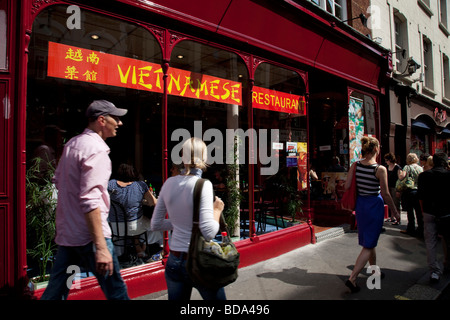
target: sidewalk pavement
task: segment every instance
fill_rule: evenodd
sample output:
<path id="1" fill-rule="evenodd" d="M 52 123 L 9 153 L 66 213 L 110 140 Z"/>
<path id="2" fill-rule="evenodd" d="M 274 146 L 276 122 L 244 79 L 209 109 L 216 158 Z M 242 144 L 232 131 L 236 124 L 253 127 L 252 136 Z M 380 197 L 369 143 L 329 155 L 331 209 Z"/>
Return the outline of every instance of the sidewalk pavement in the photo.
<path id="1" fill-rule="evenodd" d="M 228 300 L 437 300 L 450 281 L 450 275 L 444 275 L 437 284 L 430 284 L 424 240 L 400 233 L 401 228 L 405 230 L 406 214 L 402 213 L 402 226 L 393 226 L 389 223 L 385 223 L 386 231 L 381 234 L 377 249 L 377 264 L 385 274 L 385 278 L 380 282 L 380 289 L 368 289 L 367 282 L 370 276 L 365 270 L 360 274 L 357 281 L 362 291 L 352 294 L 345 284 L 350 274 L 361 248 L 358 244 L 357 233 L 349 230 L 348 226 L 329 229 L 317 234 L 317 243 L 302 247 L 280 256 L 240 269 L 238 280 L 225 288 Z M 167 292 L 163 291 L 140 297 L 135 300 L 167 300 Z M 202 300 L 195 288 L 192 294 L 192 300 Z M 438 257 L 442 262 L 443 254 L 442 246 L 438 247 Z"/>

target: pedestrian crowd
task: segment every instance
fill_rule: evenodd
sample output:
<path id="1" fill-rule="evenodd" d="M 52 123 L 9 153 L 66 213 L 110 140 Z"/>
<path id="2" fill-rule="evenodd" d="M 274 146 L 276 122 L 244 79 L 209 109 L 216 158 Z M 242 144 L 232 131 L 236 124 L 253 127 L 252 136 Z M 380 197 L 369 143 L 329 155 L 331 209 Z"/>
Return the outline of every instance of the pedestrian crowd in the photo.
<path id="1" fill-rule="evenodd" d="M 85 114 L 89 121 L 85 131 L 67 142 L 55 172 L 54 182 L 58 190 L 58 201 L 56 217 L 56 241 L 58 250 L 48 286 L 42 296 L 42 300 L 67 299 L 71 285 L 68 269 L 71 265 L 82 264 L 95 275 L 107 299 L 129 299 L 126 285 L 121 276 L 117 251 L 111 239 L 114 233 L 123 232 L 131 238 L 139 258 L 148 261 L 154 258 L 148 254 L 148 245 L 161 243 L 163 230 L 169 232 L 170 252 L 165 271 L 169 299 L 189 300 L 193 286 L 197 288 L 204 299 L 225 300 L 226 296 L 223 288 L 216 289 L 204 288 L 195 285 L 185 270 L 192 230 L 194 201 L 192 195 L 197 181 L 206 169 L 207 148 L 202 140 L 195 138 L 186 141 L 183 147 L 183 167 L 172 167 L 172 177 L 166 180 L 157 199 L 152 192 L 152 188 L 141 182 L 133 166 L 125 164 L 120 165 L 118 178 L 110 180 L 112 166 L 106 139 L 116 136 L 118 128 L 123 125 L 120 118 L 127 113 L 127 109 L 120 109 L 107 100 L 96 100 L 90 104 Z M 450 258 L 446 253 L 443 263 L 438 261 L 436 252 L 439 241 L 443 244 L 445 253 L 449 252 L 450 238 L 450 213 L 446 200 L 450 192 L 450 174 L 447 154 L 438 152 L 432 156 L 427 155 L 419 159 L 415 153 L 408 154 L 405 167 L 401 168 L 392 152 L 385 155 L 386 167 L 377 163 L 381 147 L 379 141 L 372 137 L 363 137 L 361 141 L 363 158 L 351 165 L 348 176 L 355 176 L 357 194 L 355 211 L 358 229 L 358 239 L 362 249 L 356 260 L 354 269 L 345 284 L 353 293 L 358 292 L 357 277 L 367 263 L 376 267 L 376 247 L 383 228 L 385 203 L 389 208 L 390 215 L 388 221 L 396 225 L 400 224 L 400 208 L 407 212 L 406 234 L 425 238 L 431 281 L 436 282 L 444 272 L 449 272 Z M 203 187 L 199 204 L 199 228 L 206 241 L 213 239 L 218 231 L 224 204 L 222 200 L 214 195 L 213 184 L 208 180 Z M 146 216 L 143 204 L 155 207 L 152 214 Z M 353 179 L 347 179 L 344 189 L 350 189 Z M 378 271 L 382 279 L 385 273 Z"/>

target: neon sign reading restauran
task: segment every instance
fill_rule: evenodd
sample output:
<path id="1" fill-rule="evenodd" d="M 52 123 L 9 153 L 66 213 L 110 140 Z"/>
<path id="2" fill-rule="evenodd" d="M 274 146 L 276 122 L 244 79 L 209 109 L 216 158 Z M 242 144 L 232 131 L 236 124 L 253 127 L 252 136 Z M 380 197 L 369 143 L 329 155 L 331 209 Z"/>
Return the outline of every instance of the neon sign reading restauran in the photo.
<path id="1" fill-rule="evenodd" d="M 48 59 L 48 76 L 64 79 L 143 90 L 161 93 L 163 92 L 163 71 L 161 65 L 144 61 L 58 43 L 49 42 Z M 242 83 L 174 68 L 168 68 L 168 84 L 167 88 L 168 94 L 183 97 L 205 100 L 242 106 Z M 262 88 L 254 86 L 252 96 L 253 108 L 305 115 L 305 97 Z"/>

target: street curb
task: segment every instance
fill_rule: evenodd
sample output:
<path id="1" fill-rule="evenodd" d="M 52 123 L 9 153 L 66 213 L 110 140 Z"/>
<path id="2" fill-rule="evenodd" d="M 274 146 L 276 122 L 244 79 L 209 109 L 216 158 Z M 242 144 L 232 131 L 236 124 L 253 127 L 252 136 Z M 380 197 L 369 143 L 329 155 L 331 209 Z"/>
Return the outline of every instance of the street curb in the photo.
<path id="1" fill-rule="evenodd" d="M 316 239 L 316 243 L 318 243 L 322 241 L 334 238 L 342 235 L 350 231 L 350 225 L 348 224 L 344 224 L 337 227 L 334 227 L 320 232 L 315 234 Z"/>
<path id="2" fill-rule="evenodd" d="M 450 275 L 442 275 L 440 281 L 436 284 L 429 284 L 429 274 L 427 271 L 426 274 L 414 285 L 407 290 L 403 295 L 396 297 L 399 300 L 437 300 L 445 289 L 450 285 Z"/>

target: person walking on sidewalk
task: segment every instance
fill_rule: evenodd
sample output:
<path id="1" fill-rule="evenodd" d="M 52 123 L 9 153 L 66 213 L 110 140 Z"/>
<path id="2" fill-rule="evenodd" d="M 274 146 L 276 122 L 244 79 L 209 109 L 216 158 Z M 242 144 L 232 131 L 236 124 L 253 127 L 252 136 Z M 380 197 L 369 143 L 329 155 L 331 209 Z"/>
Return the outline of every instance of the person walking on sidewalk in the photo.
<path id="1" fill-rule="evenodd" d="M 399 171 L 399 180 L 409 179 L 413 182 L 406 190 L 402 192 L 401 198 L 402 208 L 407 211 L 407 215 L 408 221 L 406 230 L 402 230 L 401 232 L 412 236 L 423 237 L 423 219 L 422 212 L 417 194 L 418 175 L 423 172 L 423 168 L 418 165 L 419 159 L 415 153 L 408 153 L 406 160 L 407 165 L 404 166 L 403 170 Z M 415 222 L 417 219 L 417 229 L 415 229 Z"/>
<path id="2" fill-rule="evenodd" d="M 169 242 L 170 252 L 166 263 L 165 274 L 169 300 L 185 301 L 190 299 L 193 286 L 195 286 L 205 300 L 227 300 L 224 288 L 216 290 L 194 285 L 186 269 L 187 256 L 192 233 L 194 201 L 193 196 L 195 184 L 207 167 L 207 147 L 201 139 L 195 137 L 185 141 L 183 145 L 183 153 L 182 158 L 185 170 L 180 174 L 168 178 L 161 189 L 151 222 L 152 231 L 171 231 Z M 224 208 L 224 202 L 219 198 L 214 196 L 212 183 L 208 180 L 203 186 L 199 206 L 199 228 L 204 238 L 208 241 L 213 239 L 219 230 L 220 217 Z"/>
<path id="3" fill-rule="evenodd" d="M 119 263 L 111 239 L 111 231 L 107 220 L 110 204 L 110 199 L 107 189 L 108 181 L 111 174 L 111 161 L 109 157 L 110 149 L 104 140 L 116 136 L 117 130 L 122 123 L 119 117 L 123 116 L 127 113 L 127 109 L 120 109 L 110 102 L 103 100 L 96 100 L 90 104 L 86 112 L 86 116 L 89 120 L 87 128 L 80 134 L 72 138 L 65 146 L 60 160 L 56 169 L 54 179 L 58 192 L 58 200 L 56 212 L 56 236 L 55 241 L 58 245 L 58 250 L 47 288 L 43 294 L 40 300 L 54 300 L 67 299 L 72 282 L 68 281 L 72 273 L 67 271 L 69 266 L 83 264 L 95 275 L 107 299 L 116 300 L 129 300 L 126 285 L 121 277 Z"/>
<path id="4" fill-rule="evenodd" d="M 380 152 L 380 145 L 378 140 L 373 137 L 364 137 L 361 139 L 362 147 L 362 153 L 366 158 L 353 164 L 350 169 L 348 176 L 356 175 L 357 200 L 355 209 L 358 228 L 358 239 L 362 249 L 357 259 L 353 270 L 349 278 L 345 284 L 353 293 L 358 292 L 360 289 L 356 282 L 357 277 L 367 263 L 374 266 L 376 265 L 376 253 L 375 249 L 382 230 L 384 219 L 384 203 L 387 203 L 395 218 L 399 220 L 399 213 L 389 192 L 387 174 L 387 170 L 384 166 L 380 166 L 376 160 Z M 344 188 L 349 189 L 353 180 L 348 178 Z"/>
<path id="5" fill-rule="evenodd" d="M 418 196 L 422 208 L 424 223 L 424 235 L 427 252 L 427 261 L 430 271 L 430 282 L 434 283 L 438 282 L 444 270 L 449 270 L 450 264 L 448 254 L 445 256 L 444 269 L 437 259 L 436 250 L 439 233 L 443 238 L 442 243 L 445 252 L 449 253 L 450 237 L 450 210 L 448 206 L 448 197 L 450 194 L 450 172 L 448 169 L 447 153 L 436 153 L 433 157 L 434 168 L 425 171 L 419 175 L 418 182 Z"/>
<path id="6" fill-rule="evenodd" d="M 400 213 L 400 198 L 397 194 L 395 187 L 396 182 L 398 179 L 398 171 L 402 169 L 396 162 L 396 157 L 391 151 L 384 156 L 385 161 L 387 165 L 388 175 L 388 183 L 389 191 L 397 209 Z M 399 219 L 395 219 L 390 209 L 389 211 L 390 217 L 388 220 L 394 224 L 392 225 L 400 225 L 400 216 Z"/>

